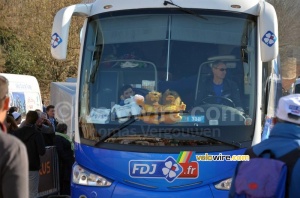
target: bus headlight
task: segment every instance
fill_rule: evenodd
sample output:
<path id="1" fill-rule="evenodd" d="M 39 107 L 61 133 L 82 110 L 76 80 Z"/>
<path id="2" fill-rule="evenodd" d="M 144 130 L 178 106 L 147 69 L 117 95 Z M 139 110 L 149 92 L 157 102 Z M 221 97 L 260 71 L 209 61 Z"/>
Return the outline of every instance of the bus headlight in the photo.
<path id="1" fill-rule="evenodd" d="M 75 165 L 73 168 L 73 170 L 72 179 L 73 183 L 82 185 L 93 186 L 100 186 L 107 187 L 111 185 L 111 181 L 99 175 L 97 175 L 86 170 L 80 166 L 79 165 Z"/>
<path id="2" fill-rule="evenodd" d="M 222 181 L 218 183 L 217 183 L 214 185 L 216 189 L 223 190 L 230 190 L 231 185 L 232 181 L 232 178 L 228 178 L 228 179 Z"/>

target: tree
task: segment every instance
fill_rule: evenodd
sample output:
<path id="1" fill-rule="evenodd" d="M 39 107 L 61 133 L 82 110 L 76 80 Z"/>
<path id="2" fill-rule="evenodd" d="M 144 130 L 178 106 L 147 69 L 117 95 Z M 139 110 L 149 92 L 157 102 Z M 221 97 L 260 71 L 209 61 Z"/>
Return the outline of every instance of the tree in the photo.
<path id="1" fill-rule="evenodd" d="M 52 24 L 55 15 L 58 10 L 64 7 L 75 4 L 80 2 L 74 0 L 52 1 L 48 1 L 28 0 L 24 1 L 10 0 L 0 0 L 0 18 L 2 19 L 0 22 L 0 44 L 5 54 L 5 65 L 2 65 L 7 73 L 26 74 L 35 76 L 38 79 L 43 96 L 49 99 L 50 82 L 55 81 L 64 81 L 68 77 L 75 77 L 77 74 L 78 56 L 80 47 L 78 34 L 83 23 L 83 18 L 76 17 L 72 20 L 72 24 L 70 28 L 70 40 L 68 48 L 69 49 L 67 61 L 64 62 L 53 59 L 50 52 Z"/>
<path id="2" fill-rule="evenodd" d="M 278 21 L 279 27 L 278 25 L 279 33 L 279 46 L 281 57 L 283 61 L 287 58 L 293 56 L 291 52 L 292 52 L 294 47 L 300 45 L 300 24 L 299 15 L 300 1 L 298 0 L 267 0 L 269 3 L 273 5 L 276 11 L 278 19 Z"/>

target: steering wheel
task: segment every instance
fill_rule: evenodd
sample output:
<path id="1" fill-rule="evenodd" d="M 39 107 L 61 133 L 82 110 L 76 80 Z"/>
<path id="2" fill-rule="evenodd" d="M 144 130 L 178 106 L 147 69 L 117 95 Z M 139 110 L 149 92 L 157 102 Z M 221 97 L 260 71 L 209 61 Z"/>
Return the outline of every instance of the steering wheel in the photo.
<path id="1" fill-rule="evenodd" d="M 251 125 L 252 120 L 247 120 L 246 118 L 244 113 L 233 107 L 220 104 L 202 104 L 197 111 L 195 109 L 194 111 L 197 117 L 198 116 L 204 116 L 204 124 L 206 124 L 210 125 L 210 120 L 216 120 L 218 124 L 218 125 L 223 126 L 244 125 Z M 247 124 L 245 124 L 246 122 L 247 121 Z"/>
<path id="2" fill-rule="evenodd" d="M 216 102 L 221 99 L 221 103 L 220 101 L 221 105 L 224 101 L 225 104 L 223 104 L 234 108 L 235 108 L 235 103 L 230 99 L 225 97 L 219 96 L 209 96 L 201 100 L 201 103 L 206 104 L 219 104 L 219 102 Z"/>

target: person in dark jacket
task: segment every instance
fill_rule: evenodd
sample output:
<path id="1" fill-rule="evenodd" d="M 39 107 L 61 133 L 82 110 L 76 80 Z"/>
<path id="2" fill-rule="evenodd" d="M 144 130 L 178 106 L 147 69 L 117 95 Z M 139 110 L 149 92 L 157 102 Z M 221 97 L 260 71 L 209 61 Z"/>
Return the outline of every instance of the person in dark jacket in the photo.
<path id="1" fill-rule="evenodd" d="M 70 195 L 70 186 L 72 170 L 72 167 L 75 160 L 74 158 L 74 154 L 73 149 L 74 151 L 74 145 L 71 139 L 67 134 L 67 125 L 64 123 L 59 123 L 57 126 L 56 130 L 55 143 L 57 150 L 59 160 L 60 174 L 60 184 L 61 194 L 64 195 Z"/>
<path id="2" fill-rule="evenodd" d="M 23 127 L 15 131 L 15 136 L 19 138 L 26 146 L 28 154 L 29 166 L 29 191 L 30 197 L 37 197 L 38 193 L 39 175 L 39 171 L 41 166 L 40 161 L 40 156 L 44 155 L 46 151 L 45 149 L 45 145 L 43 137 L 41 133 L 36 130 L 35 125 L 39 117 L 37 112 L 35 111 L 29 111 L 26 115 L 25 123 Z"/>
<path id="3" fill-rule="evenodd" d="M 53 127 L 51 123 L 47 118 L 47 114 L 38 110 L 35 110 L 38 112 L 39 116 L 39 118 L 36 123 L 36 127 L 37 131 L 41 132 L 43 136 L 45 142 L 45 146 L 53 146 L 55 145 L 54 141 L 55 137 L 55 133 Z"/>
<path id="4" fill-rule="evenodd" d="M 8 83 L 7 79 L 0 75 L 0 151 L 1 155 L 0 160 L 0 198 L 11 198 L 9 197 L 18 198 L 28 198 L 28 161 L 26 148 L 24 144 L 20 140 L 13 136 L 5 133 L 6 129 L 3 123 L 4 123 L 8 108 L 9 108 Z"/>
<path id="5" fill-rule="evenodd" d="M 6 122 L 5 124 L 7 129 L 7 133 L 12 134 L 14 134 L 15 130 L 19 129 L 18 128 L 18 126 L 13 116 L 12 116 L 8 114 L 6 117 Z"/>
<path id="6" fill-rule="evenodd" d="M 225 78 L 226 76 L 226 71 L 227 69 L 225 63 L 221 61 L 217 61 L 212 64 L 212 69 L 213 77 L 209 78 L 207 82 L 201 85 L 200 84 L 200 88 L 198 92 L 197 103 L 201 104 L 206 97 L 208 102 L 209 99 L 209 103 L 223 104 L 228 106 L 232 105 L 232 103 L 226 99 L 231 100 L 234 104 L 236 108 L 240 108 L 242 111 L 242 105 L 240 97 L 240 92 L 235 82 L 231 80 Z"/>
<path id="7" fill-rule="evenodd" d="M 55 132 L 56 131 L 56 127 L 58 123 L 57 119 L 55 117 L 55 106 L 53 105 L 48 105 L 46 108 L 46 110 L 47 116 L 53 127 L 53 131 Z"/>
<path id="8" fill-rule="evenodd" d="M 47 117 L 47 114 L 37 109 L 38 110 L 34 110 L 38 113 L 39 117 L 39 118 L 36 122 L 35 126 L 37 131 L 41 133 L 44 139 L 45 145 L 46 146 L 54 146 L 55 133 L 53 127 L 51 123 Z M 24 121 L 20 124 L 19 128 L 21 128 L 26 125 L 26 121 Z"/>
<path id="9" fill-rule="evenodd" d="M 277 122 L 271 130 L 269 138 L 252 147 L 255 155 L 259 156 L 262 152 L 266 150 L 270 150 L 275 156 L 275 158 L 279 158 L 296 149 L 300 147 L 300 94 L 294 94 L 286 96 L 280 98 L 276 112 Z M 300 181 L 300 160 L 299 156 L 294 156 L 298 158 L 295 163 L 293 167 L 288 167 L 288 172 L 287 181 L 289 185 L 287 188 L 288 192 L 286 192 L 288 195 L 284 197 L 288 197 L 292 198 L 300 196 L 300 187 L 299 189 Z M 235 197 L 235 186 L 231 185 L 229 197 Z M 234 182 L 236 176 L 234 176 L 233 181 Z"/>

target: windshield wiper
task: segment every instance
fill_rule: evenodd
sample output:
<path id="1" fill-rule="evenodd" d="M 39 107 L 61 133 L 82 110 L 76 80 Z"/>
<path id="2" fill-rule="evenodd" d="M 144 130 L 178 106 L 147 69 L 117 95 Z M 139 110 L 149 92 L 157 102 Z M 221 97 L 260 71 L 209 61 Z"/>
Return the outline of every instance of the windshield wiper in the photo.
<path id="1" fill-rule="evenodd" d="M 95 144 L 95 146 L 99 146 L 100 144 L 114 135 L 123 129 L 127 127 L 133 123 L 139 118 L 135 116 L 130 116 L 128 120 L 120 125 L 116 128 L 111 131 L 106 135 L 100 138 L 99 142 Z M 127 118 L 129 117 L 125 117 L 123 118 Z M 117 118 L 120 119 L 122 118 Z"/>
<path id="2" fill-rule="evenodd" d="M 207 139 L 211 140 L 215 143 L 221 143 L 221 144 L 236 148 L 241 148 L 241 143 L 237 142 L 234 142 L 234 141 L 231 143 L 221 140 L 207 136 L 202 134 L 198 134 L 197 131 L 181 131 L 175 130 L 177 131 L 160 132 L 152 132 L 152 134 L 155 133 L 167 133 L 172 134 L 176 133 L 176 134 L 178 133 L 187 134 L 199 137 L 203 137 Z"/>
<path id="3" fill-rule="evenodd" d="M 134 115 L 117 118 L 118 120 L 126 118 L 130 118 L 128 120 L 120 125 L 116 128 L 111 131 L 106 135 L 100 138 L 99 142 L 96 143 L 95 146 L 98 146 L 103 142 L 111 137 L 116 134 L 123 129 L 127 127 L 133 123 L 137 120 L 142 117 L 146 117 L 156 115 L 160 116 L 163 115 L 172 114 L 185 113 L 183 114 L 190 113 L 187 111 L 181 111 L 177 112 L 163 112 L 145 113 L 137 115 Z"/>
<path id="4" fill-rule="evenodd" d="M 191 14 L 202 19 L 207 20 L 208 20 L 207 18 L 198 14 L 194 12 L 189 9 L 184 8 L 172 2 L 172 0 L 168 1 L 164 1 L 164 4 L 165 6 L 169 4 L 175 6 L 179 8 L 184 12 L 189 13 L 187 14 Z"/>
<path id="5" fill-rule="evenodd" d="M 222 143 L 222 144 L 236 148 L 241 148 L 241 143 L 233 141 L 231 142 L 232 143 L 228 142 L 214 138 L 210 137 L 205 135 L 199 134 L 200 137 L 202 137 L 212 140 L 212 141 Z"/>

